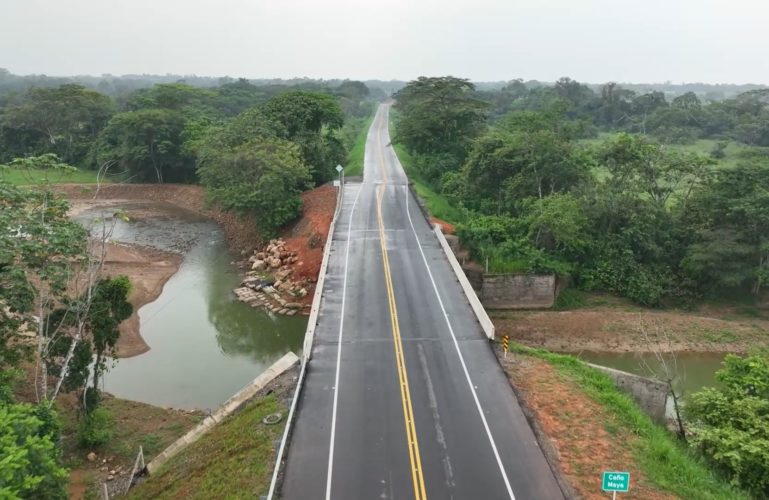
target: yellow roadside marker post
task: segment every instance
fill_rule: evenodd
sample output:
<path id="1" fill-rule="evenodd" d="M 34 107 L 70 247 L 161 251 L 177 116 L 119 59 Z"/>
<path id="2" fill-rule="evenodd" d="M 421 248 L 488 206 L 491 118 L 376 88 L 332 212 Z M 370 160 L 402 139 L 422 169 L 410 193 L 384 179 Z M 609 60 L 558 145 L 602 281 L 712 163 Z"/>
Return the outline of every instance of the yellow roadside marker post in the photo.
<path id="1" fill-rule="evenodd" d="M 504 352 L 504 359 L 506 359 L 509 348 L 509 337 L 505 334 L 502 339 L 502 344 Z"/>

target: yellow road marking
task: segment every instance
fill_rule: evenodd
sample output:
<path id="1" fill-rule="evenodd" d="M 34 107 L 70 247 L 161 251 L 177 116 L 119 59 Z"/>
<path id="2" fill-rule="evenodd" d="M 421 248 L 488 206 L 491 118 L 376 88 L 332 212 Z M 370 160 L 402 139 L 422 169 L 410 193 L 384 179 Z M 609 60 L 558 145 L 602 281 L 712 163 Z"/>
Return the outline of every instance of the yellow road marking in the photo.
<path id="1" fill-rule="evenodd" d="M 385 236 L 381 205 L 384 194 L 385 185 L 379 185 L 377 196 L 377 212 L 385 280 L 388 299 L 399 383 L 402 401 L 411 469 L 415 496 L 416 500 L 426 500 L 425 486 L 411 400 L 400 332 L 391 274 L 385 240 Z"/>

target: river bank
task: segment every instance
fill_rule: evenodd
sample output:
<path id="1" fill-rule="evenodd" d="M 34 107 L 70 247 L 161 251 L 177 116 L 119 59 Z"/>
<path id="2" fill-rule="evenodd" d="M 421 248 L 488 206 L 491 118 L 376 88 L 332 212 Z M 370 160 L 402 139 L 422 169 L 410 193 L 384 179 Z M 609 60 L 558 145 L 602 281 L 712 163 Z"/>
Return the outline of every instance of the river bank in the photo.
<path id="1" fill-rule="evenodd" d="M 105 185 L 98 189 L 91 185 L 64 184 L 55 186 L 55 190 L 70 201 L 70 216 L 89 224 L 88 218 L 108 218 L 117 211 L 131 223 L 151 223 L 175 218 L 188 219 L 191 213 L 214 222 L 222 229 L 227 249 L 244 274 L 252 267 L 247 259 L 265 247 L 257 228 L 255 217 L 224 212 L 206 204 L 204 189 L 200 186 L 188 185 Z M 178 271 L 191 244 L 190 235 L 182 235 L 174 241 L 164 241 L 161 246 L 151 239 L 140 244 L 130 242 L 110 243 L 107 247 L 104 275 L 127 275 L 134 285 L 129 300 L 135 309 L 133 315 L 121 325 L 121 336 L 117 346 L 117 358 L 128 358 L 145 353 L 151 348 L 143 337 L 140 328 L 139 309 L 157 300 L 166 284 Z M 336 204 L 336 189 L 328 184 L 302 194 L 303 210 L 301 217 L 280 232 L 288 251 L 297 257 L 289 270 L 281 269 L 303 285 L 302 296 L 286 296 L 287 302 L 298 302 L 305 305 L 312 296 L 322 258 L 322 251 Z M 168 233 L 156 237 L 167 239 Z"/>
<path id="2" fill-rule="evenodd" d="M 584 351 L 620 353 L 640 353 L 653 351 L 703 353 L 745 353 L 752 349 L 769 346 L 769 321 L 760 316 L 737 315 L 730 311 L 712 309 L 698 312 L 649 310 L 645 309 L 605 306 L 598 306 L 566 311 L 493 311 L 491 315 L 499 336 L 508 335 L 510 339 L 530 347 L 543 348 L 554 352 L 577 353 Z"/>

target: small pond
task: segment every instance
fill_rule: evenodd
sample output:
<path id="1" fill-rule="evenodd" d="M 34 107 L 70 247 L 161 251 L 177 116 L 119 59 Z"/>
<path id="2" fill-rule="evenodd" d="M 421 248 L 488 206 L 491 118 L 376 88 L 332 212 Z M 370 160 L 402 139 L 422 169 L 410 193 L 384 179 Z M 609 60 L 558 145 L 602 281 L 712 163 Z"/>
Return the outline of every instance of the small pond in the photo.
<path id="1" fill-rule="evenodd" d="M 230 262 L 235 259 L 226 249 L 223 232 L 217 224 L 196 214 L 168 204 L 154 203 L 150 208 L 147 204 L 110 207 L 112 213 L 118 208 L 144 213 L 149 208 L 155 209 L 152 216 L 137 218 L 129 222 L 119 220 L 112 234 L 113 239 L 121 242 L 139 244 L 182 253 L 184 259 L 178 271 L 166 284 L 159 298 L 139 310 L 141 335 L 152 350 L 134 357 L 118 360 L 104 378 L 104 389 L 116 396 L 162 406 L 190 409 L 214 409 L 290 350 L 298 353 L 301 347 L 307 321 L 306 317 L 277 316 L 237 301 L 231 290 L 239 284 L 239 272 Z M 91 209 L 80 214 L 77 218 L 84 222 L 101 216 L 103 209 Z"/>

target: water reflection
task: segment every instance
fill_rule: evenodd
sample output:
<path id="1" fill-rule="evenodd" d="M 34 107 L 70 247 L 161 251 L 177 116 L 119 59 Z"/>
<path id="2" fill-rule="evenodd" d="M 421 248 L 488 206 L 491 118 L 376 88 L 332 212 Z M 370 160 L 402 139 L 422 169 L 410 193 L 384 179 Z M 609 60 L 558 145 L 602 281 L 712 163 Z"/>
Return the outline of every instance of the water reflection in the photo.
<path id="1" fill-rule="evenodd" d="M 671 368 L 675 365 L 675 376 L 673 384 L 677 391 L 685 397 L 707 386 L 716 385 L 715 372 L 721 368 L 721 363 L 725 355 L 721 353 L 678 353 L 673 361 L 672 356 L 666 356 L 666 363 Z M 653 377 L 655 373 L 660 374 L 665 373 L 653 354 L 645 353 L 609 353 L 581 352 L 580 357 L 591 363 L 609 367 L 647 377 Z"/>
<path id="2" fill-rule="evenodd" d="M 221 289 L 231 289 L 235 282 L 218 271 L 228 266 L 228 262 L 221 262 L 215 265 L 206 266 L 212 285 L 209 289 L 208 304 L 208 319 L 215 326 L 217 343 L 224 353 L 230 355 L 246 355 L 257 361 L 264 363 L 274 360 L 290 350 L 296 350 L 301 346 L 307 321 L 305 317 L 300 316 L 290 317 L 275 315 L 260 309 L 253 309 L 234 299 L 232 294 L 222 294 Z M 230 257 L 226 253 L 217 258 L 226 260 Z"/>
<path id="3" fill-rule="evenodd" d="M 226 249 L 222 232 L 217 224 L 171 205 L 127 205 L 128 211 L 146 215 L 133 218 L 131 222 L 118 221 L 113 234 L 115 240 L 184 252 L 184 260 L 179 270 L 166 284 L 159 298 L 139 310 L 141 334 L 152 350 L 139 356 L 121 360 L 105 377 L 105 389 L 117 396 L 163 406 L 207 409 L 216 407 L 262 372 L 287 351 L 300 349 L 306 324 L 306 317 L 276 317 L 237 301 L 231 291 L 239 282 L 239 274 L 230 263 L 233 258 Z M 84 219 L 100 215 L 97 210 L 80 215 Z M 149 208 L 160 209 L 166 216 L 159 217 Z"/>

